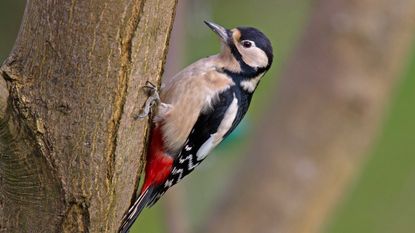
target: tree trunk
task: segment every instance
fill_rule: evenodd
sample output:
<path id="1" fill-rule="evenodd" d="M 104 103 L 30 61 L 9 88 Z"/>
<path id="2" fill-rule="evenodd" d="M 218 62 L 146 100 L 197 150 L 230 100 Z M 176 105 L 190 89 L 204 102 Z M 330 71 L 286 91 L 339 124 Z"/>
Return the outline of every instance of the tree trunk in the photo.
<path id="1" fill-rule="evenodd" d="M 142 167 L 145 152 L 148 121 L 135 121 L 132 116 L 140 111 L 146 97 L 141 88 L 147 80 L 159 84 L 175 10 L 176 0 L 139 0 L 39 1 L 28 1 L 17 41 L 10 55 L 1 68 L 0 107 L 0 232 L 112 232 L 116 231 L 134 193 Z"/>
<path id="2" fill-rule="evenodd" d="M 299 233 L 310 233 L 319 232 L 325 220 L 358 170 L 374 139 L 379 128 L 392 91 L 404 66 L 415 31 L 415 1 L 411 0 L 390 1 L 386 0 L 321 0 L 316 2 L 306 31 L 294 55 L 284 72 L 275 97 L 269 99 L 267 104 L 270 108 L 263 118 L 256 134 L 252 138 L 252 145 L 246 162 L 229 187 L 228 195 L 220 201 L 217 210 L 206 224 L 203 232 L 220 233 L 224 232 Z"/>

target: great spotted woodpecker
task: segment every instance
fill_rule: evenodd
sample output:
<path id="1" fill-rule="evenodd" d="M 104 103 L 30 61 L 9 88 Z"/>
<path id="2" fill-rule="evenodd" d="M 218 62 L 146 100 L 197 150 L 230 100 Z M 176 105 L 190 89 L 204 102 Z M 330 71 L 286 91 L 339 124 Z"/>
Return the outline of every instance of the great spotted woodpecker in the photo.
<path id="1" fill-rule="evenodd" d="M 201 59 L 187 67 L 165 83 L 162 87 L 160 95 L 155 91 L 146 103 L 145 112 L 148 113 L 150 103 L 154 100 L 159 101 L 158 110 L 153 120 L 154 125 L 151 131 L 150 145 L 145 172 L 145 180 L 138 198 L 125 215 L 119 232 L 124 233 L 128 232 L 130 228 L 144 207 L 153 205 L 172 186 L 196 168 L 218 144 L 235 129 L 247 111 L 253 94 L 261 78 L 270 67 L 273 60 L 273 53 L 271 44 L 268 38 L 257 29 L 250 27 L 238 27 L 229 30 L 215 23 L 204 21 L 220 38 L 222 46 L 219 54 Z"/>

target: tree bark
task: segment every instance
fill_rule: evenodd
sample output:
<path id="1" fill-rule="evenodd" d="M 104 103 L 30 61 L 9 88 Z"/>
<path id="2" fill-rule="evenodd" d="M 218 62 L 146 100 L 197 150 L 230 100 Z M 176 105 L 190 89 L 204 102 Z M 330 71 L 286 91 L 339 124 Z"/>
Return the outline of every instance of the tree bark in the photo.
<path id="1" fill-rule="evenodd" d="M 135 121 L 132 116 L 139 112 L 146 98 L 141 88 L 147 80 L 159 84 L 164 62 L 176 4 L 176 0 L 136 0 L 44 1 L 28 0 L 19 34 L 12 52 L 1 67 L 0 98 L 0 232 L 112 232 L 116 231 L 135 191 L 144 160 L 148 121 Z"/>
<path id="2" fill-rule="evenodd" d="M 229 186 L 228 195 L 219 202 L 217 209 L 206 224 L 203 232 L 216 232 L 309 233 L 320 232 L 325 221 L 359 169 L 376 135 L 393 89 L 404 66 L 415 31 L 415 1 L 411 0 L 390 1 L 386 0 L 320 0 L 315 3 L 309 23 L 297 49 L 282 75 L 275 98 L 268 99 L 269 109 L 261 120 L 262 124 L 252 138 L 252 145 L 244 165 L 237 174 Z"/>

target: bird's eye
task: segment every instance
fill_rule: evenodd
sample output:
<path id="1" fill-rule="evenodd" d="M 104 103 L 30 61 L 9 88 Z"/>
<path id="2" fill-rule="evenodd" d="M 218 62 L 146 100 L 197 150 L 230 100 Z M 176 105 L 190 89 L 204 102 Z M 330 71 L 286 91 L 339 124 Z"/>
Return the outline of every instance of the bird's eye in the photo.
<path id="1" fill-rule="evenodd" d="M 252 45 L 253 44 L 249 41 L 242 41 L 242 46 L 246 48 L 250 48 Z"/>

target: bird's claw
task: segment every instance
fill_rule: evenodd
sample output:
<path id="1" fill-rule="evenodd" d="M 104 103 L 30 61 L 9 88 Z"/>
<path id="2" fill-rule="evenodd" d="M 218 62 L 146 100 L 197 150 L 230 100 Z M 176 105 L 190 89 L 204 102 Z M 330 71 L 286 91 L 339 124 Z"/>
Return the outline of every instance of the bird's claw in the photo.
<path id="1" fill-rule="evenodd" d="M 148 81 L 147 81 L 145 85 L 142 88 L 146 91 L 149 96 L 146 101 L 140 113 L 135 115 L 133 118 L 136 120 L 145 118 L 145 117 L 149 115 L 153 106 L 157 103 L 157 104 L 160 103 L 160 99 L 157 88 L 154 84 Z"/>
<path id="2" fill-rule="evenodd" d="M 149 81 L 146 81 L 145 85 L 142 88 L 151 94 L 156 91 L 157 91 L 157 89 L 156 85 Z"/>

